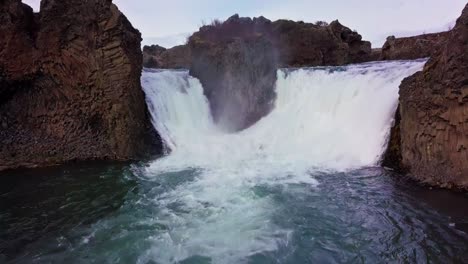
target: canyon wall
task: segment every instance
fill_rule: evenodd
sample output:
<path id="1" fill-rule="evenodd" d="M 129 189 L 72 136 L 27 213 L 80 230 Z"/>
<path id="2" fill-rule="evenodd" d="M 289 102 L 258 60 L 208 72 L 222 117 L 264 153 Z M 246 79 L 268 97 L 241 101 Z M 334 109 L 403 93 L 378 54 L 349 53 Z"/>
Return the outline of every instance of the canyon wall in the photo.
<path id="1" fill-rule="evenodd" d="M 43 166 L 76 160 L 102 159 L 123 160 L 139 158 L 151 151 L 161 149 L 161 143 L 150 123 L 140 82 L 142 66 L 142 55 L 140 47 L 141 35 L 110 0 L 91 0 L 87 1 L 75 0 L 42 0 L 40 14 L 34 14 L 31 8 L 17 0 L 5 0 L 0 3 L 0 89 L 0 170 L 10 168 Z"/>
<path id="2" fill-rule="evenodd" d="M 453 30 L 448 33 L 448 39 L 426 64 L 423 71 L 417 73 L 405 79 L 400 86 L 400 99 L 399 112 L 400 118 L 393 130 L 392 139 L 386 155 L 386 160 L 393 156 L 397 164 L 390 162 L 390 166 L 399 168 L 408 172 L 410 176 L 419 181 L 436 186 L 468 188 L 468 69 L 468 5 L 467 5 Z"/>

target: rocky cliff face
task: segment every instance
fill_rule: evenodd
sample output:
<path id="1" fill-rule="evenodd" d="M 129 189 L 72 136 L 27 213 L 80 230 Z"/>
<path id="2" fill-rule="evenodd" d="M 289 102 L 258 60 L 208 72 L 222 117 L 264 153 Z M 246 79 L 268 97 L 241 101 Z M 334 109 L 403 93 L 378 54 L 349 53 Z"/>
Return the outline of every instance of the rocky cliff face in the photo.
<path id="1" fill-rule="evenodd" d="M 143 66 L 147 68 L 161 68 L 161 63 L 160 58 L 161 54 L 167 50 L 167 49 L 158 45 L 153 45 L 149 46 L 144 46 L 143 49 Z"/>
<path id="2" fill-rule="evenodd" d="M 157 146 L 150 144 L 156 136 L 150 124 L 140 82 L 142 59 L 140 47 L 141 35 L 109 0 L 65 0 L 61 1 L 49 0 L 42 0 L 40 14 L 33 14 L 32 9 L 17 0 L 5 0 L 0 3 L 0 105 L 0 169 L 49 165 L 73 160 L 104 159 L 126 160 L 136 158 Z"/>
<path id="3" fill-rule="evenodd" d="M 276 67 L 277 63 L 275 50 L 271 42 L 261 34 L 256 34 L 251 29 L 251 24 L 242 25 L 243 21 L 229 20 L 221 25 L 203 27 L 189 39 L 189 45 L 192 52 L 192 63 L 189 74 L 198 78 L 203 85 L 205 94 L 208 98 L 214 119 L 220 126 L 230 131 L 240 130 L 252 125 L 271 110 L 276 96 L 274 89 L 276 80 Z"/>
<path id="4" fill-rule="evenodd" d="M 162 47 L 157 45 L 153 45 L 151 46 L 145 46 L 143 49 L 143 66 L 147 68 L 175 69 L 189 69 L 191 62 L 191 54 L 190 49 L 188 45 L 181 45 L 168 49 Z"/>
<path id="5" fill-rule="evenodd" d="M 400 38 L 396 38 L 393 36 L 388 37 L 382 49 L 380 57 L 381 60 L 411 60 L 421 58 L 426 58 L 436 54 L 439 49 L 444 46 L 449 36 L 449 32 L 442 32 L 440 33 L 426 34 L 417 36 Z"/>
<path id="6" fill-rule="evenodd" d="M 391 148 L 401 151 L 395 155 L 401 155 L 401 162 L 400 166 L 409 171 L 410 175 L 420 181 L 430 184 L 445 187 L 457 187 L 468 188 L 468 73 L 468 5 L 467 5 L 453 30 L 448 33 L 448 40 L 428 62 L 423 70 L 404 80 L 400 88 L 400 110 L 401 120 L 397 126 L 399 125 L 400 142 L 391 142 L 389 154 L 393 154 Z"/>
<path id="7" fill-rule="evenodd" d="M 371 43 L 367 41 L 362 41 L 362 36 L 346 27 L 342 25 L 336 20 L 329 24 L 324 23 L 316 24 L 290 21 L 288 20 L 279 20 L 271 23 L 272 28 L 269 33 L 270 37 L 277 48 L 280 55 L 280 61 L 282 66 L 298 67 L 303 66 L 343 65 L 346 64 L 367 61 L 371 53 Z"/>
<path id="8" fill-rule="evenodd" d="M 325 23 L 317 24 L 280 20 L 273 22 L 263 17 L 255 18 L 244 18 L 234 15 L 223 23 L 216 21 L 211 25 L 203 27 L 190 37 L 188 45 L 191 51 L 192 59 L 190 73 L 201 80 L 208 98 L 215 120 L 231 130 L 237 130 L 245 128 L 257 121 L 271 110 L 275 97 L 274 86 L 276 79 L 276 68 L 282 66 L 299 66 L 340 65 L 368 60 L 371 53 L 371 47 L 370 42 L 362 41 L 362 37 L 357 33 L 335 21 L 329 25 Z"/>
<path id="9" fill-rule="evenodd" d="M 270 41 L 278 54 L 278 62 L 280 66 L 289 67 L 335 65 L 341 65 L 372 60 L 371 43 L 363 40 L 361 35 L 336 21 L 329 24 L 322 22 L 314 24 L 287 20 L 278 20 L 273 22 L 263 17 L 253 18 L 244 18 L 234 15 L 224 23 L 219 22 L 214 26 L 205 26 L 201 30 L 216 32 L 220 36 L 223 32 L 233 38 L 237 34 L 260 34 Z M 156 45 L 144 47 L 144 66 L 151 68 L 188 68 L 191 63 L 190 47 L 186 45 L 179 46 L 166 50 Z"/>

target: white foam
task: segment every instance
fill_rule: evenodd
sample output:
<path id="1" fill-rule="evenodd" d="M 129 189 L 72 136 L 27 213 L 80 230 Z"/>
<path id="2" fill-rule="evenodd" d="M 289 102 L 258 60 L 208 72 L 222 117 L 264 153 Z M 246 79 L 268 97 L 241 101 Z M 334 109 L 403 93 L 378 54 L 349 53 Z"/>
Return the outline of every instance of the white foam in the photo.
<path id="1" fill-rule="evenodd" d="M 143 255 L 141 260 L 156 259 L 163 264 L 181 260 L 194 255 L 210 256 L 215 263 L 236 263 L 257 252 L 275 250 L 279 244 L 288 242 L 290 231 L 279 228 L 270 219 L 275 210 L 275 204 L 269 196 L 257 196 L 253 187 L 289 184 L 306 184 L 314 188 L 318 183 L 311 175 L 314 170 L 342 171 L 359 167 L 377 165 L 386 143 L 398 99 L 398 87 L 402 79 L 421 69 L 425 61 L 399 62 L 373 63 L 336 68 L 321 68 L 278 71 L 277 92 L 278 96 L 274 110 L 252 127 L 236 134 L 226 134 L 220 131 L 213 122 L 206 99 L 199 81 L 180 71 L 144 71 L 142 81 L 154 125 L 166 143 L 168 155 L 152 163 L 144 173 L 148 179 L 170 172 L 178 172 L 189 169 L 198 170 L 196 178 L 178 186 L 155 200 L 155 205 L 164 209 L 156 218 L 171 228 L 166 232 L 156 234 L 152 239 L 154 247 Z M 184 213 L 169 208 L 178 203 Z"/>

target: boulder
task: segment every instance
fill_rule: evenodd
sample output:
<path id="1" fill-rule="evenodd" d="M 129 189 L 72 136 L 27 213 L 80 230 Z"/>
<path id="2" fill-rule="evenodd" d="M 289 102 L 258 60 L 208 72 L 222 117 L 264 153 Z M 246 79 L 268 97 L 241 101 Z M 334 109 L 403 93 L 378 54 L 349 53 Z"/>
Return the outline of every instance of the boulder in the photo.
<path id="1" fill-rule="evenodd" d="M 142 66 L 141 35 L 110 0 L 60 0 L 42 0 L 40 14 L 34 14 L 31 8 L 17 0 L 5 0 L 0 2 L 0 82 L 0 118 L 2 125 L 0 131 L 0 170 L 9 168 L 45 166 L 76 160 L 107 159 L 118 160 L 126 160 L 139 158 L 152 151 L 161 151 L 161 143 L 150 122 L 140 81 Z"/>
<path id="2" fill-rule="evenodd" d="M 429 184 L 442 187 L 451 187 L 468 188 L 468 70 L 468 5 L 467 5 L 453 30 L 447 33 L 448 39 L 426 64 L 423 71 L 417 73 L 405 79 L 400 86 L 400 97 L 399 112 L 401 119 L 395 126 L 401 140 L 391 141 L 387 155 L 401 155 L 401 161 L 399 167 L 407 171 L 411 177 L 419 181 Z M 392 149 L 400 152 L 396 153 Z"/>

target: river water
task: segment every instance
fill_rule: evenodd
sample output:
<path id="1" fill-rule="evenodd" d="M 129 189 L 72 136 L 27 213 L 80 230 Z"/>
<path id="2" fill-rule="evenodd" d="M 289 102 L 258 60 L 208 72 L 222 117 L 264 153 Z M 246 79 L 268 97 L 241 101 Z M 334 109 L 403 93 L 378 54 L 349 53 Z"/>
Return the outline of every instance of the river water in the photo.
<path id="1" fill-rule="evenodd" d="M 237 133 L 226 133 L 212 121 L 208 104 L 199 82 L 185 71 L 144 71 L 142 81 L 153 123 L 165 142 L 166 154 L 158 159 L 133 164 L 99 163 L 82 163 L 45 169 L 27 170 L 2 173 L 3 183 L 0 187 L 0 262 L 23 263 L 320 263 L 419 263 L 423 262 L 454 263 L 468 262 L 468 194 L 420 187 L 401 176 L 378 166 L 385 147 L 398 99 L 398 87 L 402 79 L 421 69 L 425 61 L 400 61 L 361 64 L 342 67 L 326 67 L 279 70 L 276 90 L 278 97 L 272 112 L 250 128 Z"/>

